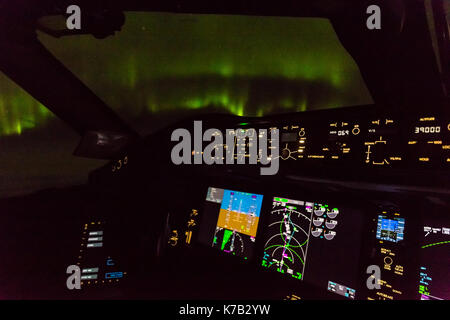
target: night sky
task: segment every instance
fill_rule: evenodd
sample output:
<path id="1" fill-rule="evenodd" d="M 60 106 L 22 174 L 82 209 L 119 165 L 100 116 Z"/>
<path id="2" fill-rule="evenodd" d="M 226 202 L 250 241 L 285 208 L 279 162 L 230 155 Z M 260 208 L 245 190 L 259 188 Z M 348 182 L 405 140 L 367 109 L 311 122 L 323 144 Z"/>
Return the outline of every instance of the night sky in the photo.
<path id="1" fill-rule="evenodd" d="M 147 134 L 155 128 L 176 120 L 188 112 L 201 112 L 212 110 L 240 115 L 259 116 L 282 112 L 300 111 L 372 103 L 371 98 L 361 77 L 357 66 L 339 42 L 329 22 L 323 19 L 266 18 L 234 16 L 128 13 L 122 32 L 101 41 L 91 36 L 78 36 L 56 39 L 40 33 L 39 38 L 49 49 L 58 58 L 122 117 L 140 133 Z M 52 186 L 60 186 L 85 182 L 89 170 L 101 165 L 102 161 L 76 158 L 70 155 L 78 142 L 78 136 L 24 91 L 0 73 L 0 197 Z"/>

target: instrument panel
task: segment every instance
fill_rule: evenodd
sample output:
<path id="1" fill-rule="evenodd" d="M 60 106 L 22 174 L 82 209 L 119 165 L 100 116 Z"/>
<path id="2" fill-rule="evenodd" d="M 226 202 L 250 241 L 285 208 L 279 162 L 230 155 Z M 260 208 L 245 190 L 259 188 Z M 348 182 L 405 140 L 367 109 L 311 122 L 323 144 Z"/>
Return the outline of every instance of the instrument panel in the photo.
<path id="1" fill-rule="evenodd" d="M 293 165 L 330 166 L 334 167 L 345 166 L 364 169 L 373 168 L 425 169 L 446 170 L 450 167 L 450 120 L 447 116 L 429 115 L 413 117 L 399 117 L 383 115 L 378 115 L 369 112 L 365 113 L 355 109 L 355 111 L 345 110 L 337 110 L 329 113 L 319 112 L 312 112 L 299 115 L 297 120 L 287 120 L 271 121 L 271 126 L 264 126 L 264 120 L 249 123 L 245 126 L 253 129 L 268 128 L 278 128 L 280 133 L 279 151 L 279 160 Z"/>
<path id="2" fill-rule="evenodd" d="M 430 219 L 410 210 L 419 204 L 389 205 L 365 205 L 363 201 L 346 202 L 334 199 L 317 201 L 311 196 L 286 197 L 274 192 L 261 193 L 216 187 L 208 187 L 204 194 L 204 203 L 197 209 L 193 209 L 184 223 L 182 218 L 178 223 L 172 222 L 172 236 L 168 236 L 168 255 L 183 256 L 181 264 L 188 263 L 193 268 L 204 268 L 204 276 L 210 274 L 205 270 L 215 269 L 214 265 L 227 266 L 228 259 L 233 261 L 233 277 L 238 281 L 266 283 L 272 281 L 276 286 L 305 299 L 315 298 L 362 300 L 432 299 L 441 300 L 450 298 L 447 290 L 450 278 L 441 271 L 449 266 L 448 243 L 449 237 L 444 216 L 431 205 L 428 209 L 439 228 L 430 227 Z M 197 265 L 198 255 L 193 260 L 189 260 L 189 255 L 199 249 L 203 258 Z M 434 247 L 439 253 L 435 256 L 424 250 Z M 240 278 L 239 273 L 249 267 L 251 271 Z M 319 291 L 318 296 L 310 296 L 309 291 Z M 196 224 L 195 230 L 189 228 L 189 221 Z M 226 266 L 217 273 L 230 272 Z M 172 242 L 176 228 L 177 242 Z M 377 268 L 379 273 L 371 274 L 373 268 Z M 193 219 L 192 212 L 197 213 Z"/>
<path id="3" fill-rule="evenodd" d="M 170 176 L 170 195 L 160 200 L 169 207 L 164 227 L 158 242 L 158 257 L 164 266 L 159 278 L 181 286 L 175 286 L 169 297 L 192 297 L 195 286 L 200 298 L 202 292 L 213 298 L 237 297 L 236 284 L 243 298 L 278 299 L 288 295 L 308 299 L 393 300 L 400 299 L 448 299 L 449 277 L 444 271 L 449 268 L 448 241 L 448 220 L 444 214 L 449 208 L 447 170 L 450 163 L 450 122 L 447 116 L 434 114 L 403 117 L 383 114 L 367 107 L 350 108 L 257 118 L 240 118 L 232 116 L 212 115 L 186 120 L 164 131 L 158 138 L 168 150 L 154 154 L 154 149 L 137 149 L 126 155 L 127 165 L 117 169 L 96 172 L 111 186 L 114 177 L 120 177 L 123 192 L 135 181 L 141 181 L 148 171 L 150 161 L 161 155 L 170 155 L 171 144 L 163 140 L 176 128 L 191 129 L 193 121 L 203 120 L 203 130 L 217 129 L 217 135 L 230 129 L 242 132 L 257 130 L 248 137 L 258 140 L 264 130 L 275 128 L 279 130 L 279 174 L 265 177 L 238 162 L 238 166 L 214 166 L 192 162 L 196 166 L 180 165 Z M 414 187 L 400 192 L 386 187 L 387 182 L 404 183 Z M 253 142 L 249 139 L 242 144 L 234 139 L 235 149 L 250 153 Z M 327 177 L 327 181 L 294 179 L 295 176 Z M 433 189 L 415 189 L 423 182 L 438 188 L 438 193 Z M 341 185 L 332 183 L 347 176 L 353 184 Z M 375 183 L 369 192 L 363 183 L 369 176 Z M 167 269 L 183 279 L 172 282 Z M 192 156 L 201 156 L 202 150 L 193 147 Z M 167 164 L 168 170 L 174 169 L 169 159 L 160 156 Z M 378 274 L 370 274 L 367 270 L 377 270 Z M 254 291 L 261 287 L 275 289 Z M 230 150 L 226 144 L 223 154 Z M 140 186 L 138 193 L 144 192 Z"/>

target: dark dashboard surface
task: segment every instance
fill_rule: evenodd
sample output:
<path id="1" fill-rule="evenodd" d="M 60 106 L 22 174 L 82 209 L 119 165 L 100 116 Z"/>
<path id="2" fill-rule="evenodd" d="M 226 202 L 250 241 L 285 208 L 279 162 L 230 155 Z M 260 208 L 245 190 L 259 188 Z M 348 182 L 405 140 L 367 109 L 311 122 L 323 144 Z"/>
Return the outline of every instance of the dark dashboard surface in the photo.
<path id="1" fill-rule="evenodd" d="M 336 299 L 449 299 L 449 248 L 450 232 L 447 215 L 450 202 L 448 191 L 449 139 L 449 119 L 443 114 L 417 114 L 405 117 L 387 114 L 372 106 L 363 106 L 254 119 L 220 115 L 211 115 L 189 119 L 158 132 L 132 147 L 123 157 L 91 173 L 89 186 L 65 192 L 54 190 L 45 191 L 24 201 L 20 198 L 4 200 L 2 206 L 14 212 L 26 212 L 31 206 L 48 213 L 31 225 L 26 214 L 10 220 L 8 224 L 20 226 L 22 232 L 35 232 L 36 242 L 7 239 L 2 243 L 14 252 L 27 252 L 19 261 L 12 259 L 7 266 L 11 283 L 22 281 L 22 286 L 8 286 L 10 295 L 21 297 L 149 299 Z M 213 128 L 225 132 L 226 128 L 245 131 L 278 128 L 280 133 L 279 172 L 275 175 L 261 175 L 260 164 L 186 164 L 174 165 L 170 159 L 172 149 L 178 142 L 167 143 L 176 128 L 194 129 L 194 121 L 202 121 L 203 131 Z M 35 268 L 32 274 L 46 284 L 43 291 L 18 278 L 31 267 L 28 261 L 49 260 L 45 268 Z M 71 264 L 81 268 L 81 290 L 67 290 L 64 285 L 67 275 L 63 272 Z M 192 162 L 197 151 L 201 153 L 206 143 L 200 149 L 189 152 Z M 380 278 L 371 278 L 374 268 L 379 268 Z M 379 289 L 372 289 L 368 283 L 380 283 Z M 243 146 L 247 153 L 251 141 L 247 140 Z M 25 288 L 20 293 L 12 288 Z M 57 213 L 64 209 L 64 216 Z"/>

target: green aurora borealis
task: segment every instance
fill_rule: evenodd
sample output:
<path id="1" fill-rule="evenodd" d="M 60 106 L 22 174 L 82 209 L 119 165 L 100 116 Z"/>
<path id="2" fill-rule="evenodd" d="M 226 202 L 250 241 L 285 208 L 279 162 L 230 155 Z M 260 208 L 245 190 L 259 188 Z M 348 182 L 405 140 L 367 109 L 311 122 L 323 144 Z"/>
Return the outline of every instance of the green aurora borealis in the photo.
<path id="1" fill-rule="evenodd" d="M 128 13 L 123 30 L 112 37 L 102 40 L 89 36 L 76 36 L 56 39 L 44 34 L 38 36 L 46 47 L 122 117 L 131 123 L 141 115 L 211 107 L 238 115 L 261 116 L 276 112 L 290 112 L 371 103 L 371 98 L 361 77 L 357 66 L 339 42 L 329 22 L 323 19 L 265 18 L 258 17 L 172 14 L 158 13 Z M 54 118 L 53 114 L 10 80 L 0 73 L 0 136 L 20 134 L 27 129 L 42 127 Z"/>

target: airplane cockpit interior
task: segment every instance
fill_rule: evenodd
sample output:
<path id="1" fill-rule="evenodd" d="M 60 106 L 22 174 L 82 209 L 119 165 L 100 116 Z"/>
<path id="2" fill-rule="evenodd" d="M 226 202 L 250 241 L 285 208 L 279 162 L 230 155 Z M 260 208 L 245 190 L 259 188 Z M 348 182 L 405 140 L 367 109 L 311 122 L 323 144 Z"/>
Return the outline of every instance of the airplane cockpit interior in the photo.
<path id="1" fill-rule="evenodd" d="M 450 300 L 450 18 L 450 0 L 386 0 L 246 1 L 113 1 L 19 0 L 0 3 L 0 299 L 240 300 Z"/>

